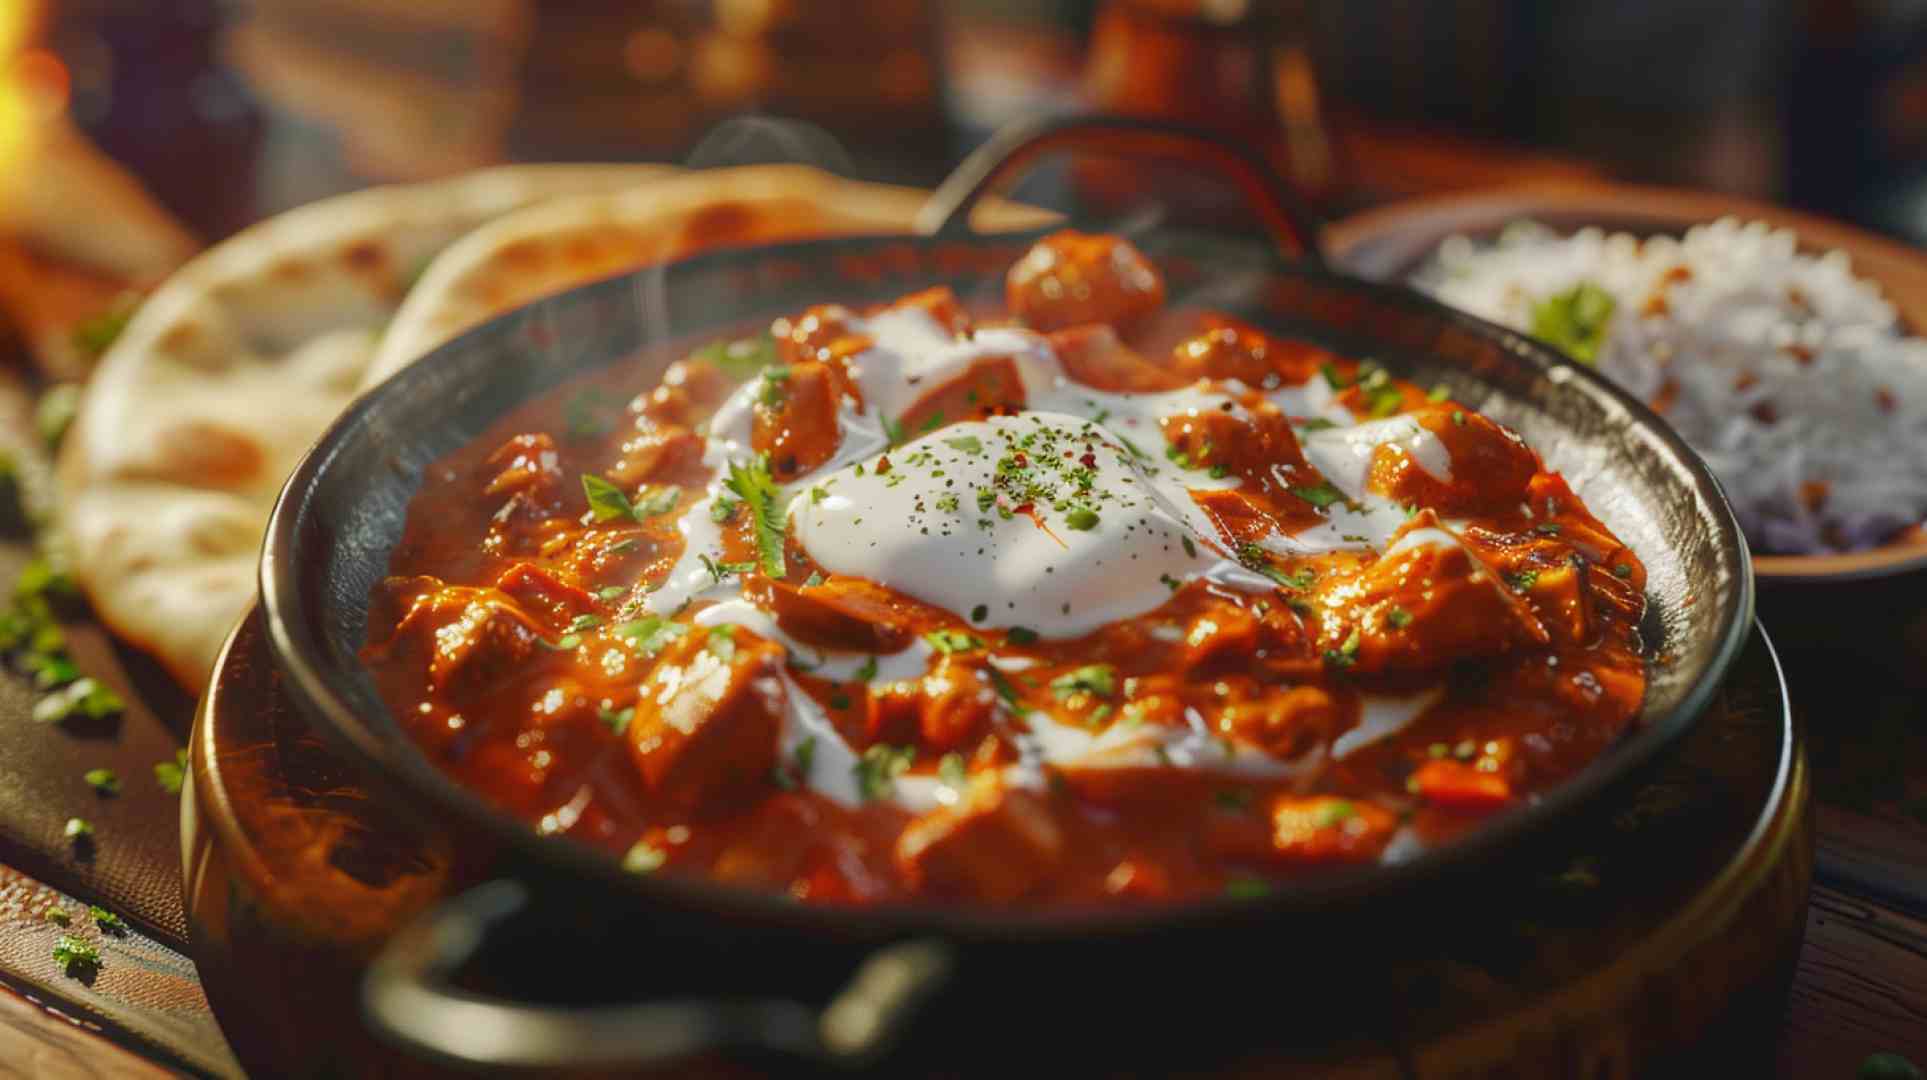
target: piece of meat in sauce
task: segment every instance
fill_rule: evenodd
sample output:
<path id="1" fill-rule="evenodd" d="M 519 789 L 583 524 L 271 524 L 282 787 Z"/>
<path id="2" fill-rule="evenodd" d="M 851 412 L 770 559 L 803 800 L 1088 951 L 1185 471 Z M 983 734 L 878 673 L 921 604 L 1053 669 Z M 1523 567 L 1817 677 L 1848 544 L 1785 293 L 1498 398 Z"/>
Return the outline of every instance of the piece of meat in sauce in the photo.
<path id="1" fill-rule="evenodd" d="M 1090 324 L 1108 324 L 1124 332 L 1157 312 L 1164 305 L 1164 284 L 1156 269 L 1131 243 L 1118 237 L 1064 230 L 1043 238 L 1012 267 L 1006 276 L 1006 300 L 1012 314 L 1036 330 L 1049 331 Z"/>
<path id="2" fill-rule="evenodd" d="M 481 692 L 515 675 L 545 639 L 542 623 L 499 589 L 442 584 L 431 577 L 393 580 L 388 589 L 406 609 L 388 641 L 376 647 L 380 654 L 403 656 L 424 665 L 430 692 L 465 696 Z"/>
<path id="3" fill-rule="evenodd" d="M 981 772 L 970 777 L 956 803 L 928 812 L 910 823 L 898 839 L 896 854 L 899 870 L 917 889 L 934 895 L 998 902 L 1016 901 L 1040 886 L 1061 859 L 1066 839 L 1045 795 L 1006 784 L 996 772 Z"/>
<path id="4" fill-rule="evenodd" d="M 635 714 L 625 733 L 633 760 L 652 796 L 681 812 L 699 816 L 729 809 L 766 792 L 778 758 L 778 739 L 788 700 L 781 676 L 786 653 L 782 647 L 737 626 L 725 634 L 712 630 L 684 635 L 669 644 L 640 688 Z"/>

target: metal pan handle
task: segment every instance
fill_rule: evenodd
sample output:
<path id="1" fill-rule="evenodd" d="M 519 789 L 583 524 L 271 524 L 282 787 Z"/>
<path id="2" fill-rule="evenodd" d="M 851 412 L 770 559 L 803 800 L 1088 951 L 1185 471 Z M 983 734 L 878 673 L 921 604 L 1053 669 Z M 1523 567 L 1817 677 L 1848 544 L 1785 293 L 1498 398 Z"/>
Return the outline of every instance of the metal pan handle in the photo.
<path id="1" fill-rule="evenodd" d="M 1166 159 L 1209 165 L 1231 180 L 1254 210 L 1279 253 L 1288 259 L 1321 262 L 1315 219 L 1302 208 L 1283 180 L 1253 150 L 1197 128 L 1160 121 L 1105 115 L 1024 119 L 1003 128 L 956 167 L 920 210 L 915 222 L 916 231 L 925 235 L 968 235 L 970 215 L 981 200 L 1006 190 L 1028 166 L 1044 155 L 1065 150 L 1084 150 L 1126 157 Z"/>
<path id="2" fill-rule="evenodd" d="M 364 1011 L 376 1032 L 412 1053 L 464 1067 L 488 1066 L 539 1069 L 644 1069 L 670 1065 L 704 1053 L 752 1051 L 851 1069 L 875 1062 L 894 1047 L 920 1007 L 947 978 L 953 965 L 949 949 L 936 943 L 915 941 L 884 947 L 871 954 L 826 1005 L 819 1007 L 781 998 L 683 999 L 597 1007 L 548 1006 L 470 993 L 449 983 L 454 972 L 489 948 L 490 934 L 529 905 L 529 890 L 515 881 L 494 881 L 450 899 L 391 937 L 368 969 L 361 988 Z"/>

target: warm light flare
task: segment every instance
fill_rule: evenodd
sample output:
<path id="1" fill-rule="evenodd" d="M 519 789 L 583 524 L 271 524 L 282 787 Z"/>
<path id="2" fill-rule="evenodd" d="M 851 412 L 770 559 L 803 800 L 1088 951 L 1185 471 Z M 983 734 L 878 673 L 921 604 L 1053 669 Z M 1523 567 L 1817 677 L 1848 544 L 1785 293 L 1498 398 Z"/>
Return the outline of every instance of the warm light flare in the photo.
<path id="1" fill-rule="evenodd" d="M 46 112 L 64 107 L 67 89 L 67 72 L 59 60 L 43 50 L 27 50 L 39 22 L 40 0 L 0 0 L 0 219 L 5 217 L 31 150 L 34 132 Z"/>

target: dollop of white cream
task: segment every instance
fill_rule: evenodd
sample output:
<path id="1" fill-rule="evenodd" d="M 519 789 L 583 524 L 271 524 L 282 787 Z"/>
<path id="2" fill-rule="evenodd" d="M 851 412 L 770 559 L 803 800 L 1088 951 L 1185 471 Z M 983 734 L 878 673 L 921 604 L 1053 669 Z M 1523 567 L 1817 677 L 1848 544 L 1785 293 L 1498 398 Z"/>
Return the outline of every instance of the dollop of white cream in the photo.
<path id="1" fill-rule="evenodd" d="M 972 621 L 987 627 L 1024 626 L 1048 638 L 1074 637 L 1152 610 L 1169 599 L 1171 585 L 1210 567 L 1217 559 L 1155 494 L 1136 457 L 1087 419 L 1060 413 L 1031 412 L 951 425 L 896 449 L 836 472 L 790 501 L 789 516 L 798 542 L 826 571 L 865 578 L 956 613 L 984 612 Z"/>

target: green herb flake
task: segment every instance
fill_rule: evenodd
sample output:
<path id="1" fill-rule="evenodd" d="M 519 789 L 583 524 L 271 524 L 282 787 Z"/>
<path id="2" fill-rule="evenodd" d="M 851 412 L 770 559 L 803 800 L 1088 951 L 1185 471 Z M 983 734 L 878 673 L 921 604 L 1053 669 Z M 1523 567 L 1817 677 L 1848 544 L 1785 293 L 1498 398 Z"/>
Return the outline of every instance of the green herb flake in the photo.
<path id="1" fill-rule="evenodd" d="M 943 755 L 939 763 L 939 777 L 947 785 L 955 789 L 961 789 L 967 782 L 968 776 L 964 757 L 959 753 L 953 751 Z"/>
<path id="2" fill-rule="evenodd" d="M 720 625 L 710 628 L 704 642 L 704 649 L 724 662 L 732 661 L 737 649 L 734 625 Z"/>
<path id="3" fill-rule="evenodd" d="M 1451 391 L 1448 386 L 1441 384 L 1434 387 L 1427 395 L 1427 400 L 1434 403 L 1441 403 L 1450 399 Z"/>
<path id="4" fill-rule="evenodd" d="M 949 437 L 943 440 L 944 444 L 962 452 L 973 455 L 981 454 L 983 450 L 981 441 L 975 436 L 966 436 Z"/>
<path id="5" fill-rule="evenodd" d="M 120 790 L 120 781 L 116 773 L 111 770 L 103 768 L 96 768 L 83 773 L 83 780 L 98 794 L 105 796 L 117 795 Z"/>
<path id="6" fill-rule="evenodd" d="M 638 521 L 642 521 L 671 512 L 679 504 L 682 494 L 680 489 L 673 487 L 663 487 L 639 499 L 633 506 L 633 516 Z"/>
<path id="7" fill-rule="evenodd" d="M 1628 564 L 1621 563 L 1613 565 L 1612 572 L 1615 577 L 1622 579 L 1629 579 L 1632 575 L 1632 567 Z"/>
<path id="8" fill-rule="evenodd" d="M 69 840 L 84 840 L 93 837 L 95 833 L 95 827 L 91 822 L 82 818 L 74 817 L 68 819 L 63 830 L 63 836 Z"/>
<path id="9" fill-rule="evenodd" d="M 1342 374 L 1334 363 L 1327 362 L 1320 365 L 1320 372 L 1331 389 L 1336 391 L 1345 389 L 1351 385 L 1351 381 Z"/>
<path id="10" fill-rule="evenodd" d="M 1006 640 L 1011 644 L 1019 646 L 1025 646 L 1033 644 L 1039 640 L 1039 635 L 1032 629 L 1021 626 L 1012 626 L 1006 632 Z"/>
<path id="11" fill-rule="evenodd" d="M 897 778 L 906 773 L 914 762 L 917 750 L 914 746 L 895 747 L 879 743 L 868 747 L 853 767 L 861 796 L 866 802 L 882 797 L 891 791 Z"/>
<path id="12" fill-rule="evenodd" d="M 785 575 L 784 546 L 786 523 L 783 506 L 779 500 L 780 488 L 770 474 L 766 457 L 759 457 L 748 463 L 732 462 L 726 484 L 748 507 L 752 515 L 762 571 L 772 579 L 780 579 Z"/>
<path id="13" fill-rule="evenodd" d="M 1318 508 L 1323 509 L 1343 500 L 1346 496 L 1327 481 L 1321 481 L 1318 485 L 1305 487 L 1296 486 L 1289 488 L 1290 493 Z"/>
<path id="14" fill-rule="evenodd" d="M 1529 592 L 1536 585 L 1538 578 L 1538 571 L 1528 569 L 1506 575 L 1506 581 L 1516 592 Z"/>
<path id="15" fill-rule="evenodd" d="M 178 750 L 174 760 L 157 763 L 152 768 L 157 785 L 168 795 L 179 795 L 186 780 L 188 763 L 187 752 L 185 748 Z"/>
<path id="16" fill-rule="evenodd" d="M 1079 531 L 1088 531 L 1095 528 L 1100 521 L 1099 514 L 1087 507 L 1075 507 L 1066 513 L 1066 523 L 1071 529 Z"/>
<path id="17" fill-rule="evenodd" d="M 853 681 L 859 683 L 867 683 L 876 677 L 879 669 L 879 664 L 876 656 L 869 656 L 853 675 Z"/>
<path id="18" fill-rule="evenodd" d="M 1116 674 L 1114 666 L 1107 664 L 1094 664 L 1081 667 L 1051 680 L 1050 687 L 1058 700 L 1065 700 L 1081 692 L 1100 697 L 1111 697 L 1116 691 Z"/>
<path id="19" fill-rule="evenodd" d="M 659 616 L 649 615 L 614 627 L 609 631 L 612 635 L 632 642 L 635 648 L 644 655 L 652 656 L 686 633 L 687 627 Z"/>
<path id="20" fill-rule="evenodd" d="M 1532 532 L 1541 536 L 1551 537 L 1560 535 L 1562 530 L 1559 524 L 1551 522 L 1542 522 L 1533 527 Z"/>
<path id="21" fill-rule="evenodd" d="M 90 905 L 89 910 L 90 917 L 98 927 L 104 930 L 125 933 L 127 926 L 120 916 L 102 907 L 95 905 Z"/>
<path id="22" fill-rule="evenodd" d="M 1313 816 L 1313 826 L 1320 829 L 1332 828 L 1358 815 L 1356 807 L 1350 801 L 1337 800 L 1321 804 Z"/>
<path id="23" fill-rule="evenodd" d="M 70 926 L 72 921 L 70 913 L 60 907 L 50 907 L 43 912 L 43 921 L 60 926 Z"/>
<path id="24" fill-rule="evenodd" d="M 97 946 L 73 935 L 62 934 L 58 939 L 51 955 L 64 974 L 71 976 L 83 975 L 97 968 L 100 961 L 100 954 Z"/>
<path id="25" fill-rule="evenodd" d="M 1569 289 L 1550 295 L 1534 305 L 1530 315 L 1530 334 L 1564 351 L 1575 360 L 1588 365 L 1596 364 L 1599 351 L 1605 342 L 1610 322 L 1616 308 L 1616 302 L 1611 294 L 1593 282 L 1583 281 Z"/>
<path id="26" fill-rule="evenodd" d="M 940 629 L 927 632 L 922 637 L 934 649 L 941 654 L 948 655 L 969 652 L 984 648 L 984 642 L 972 634 L 962 631 L 947 629 Z"/>
<path id="27" fill-rule="evenodd" d="M 603 522 L 621 519 L 635 519 L 635 509 L 619 487 L 598 475 L 584 473 L 579 479 L 591 513 L 596 521 Z"/>
<path id="28" fill-rule="evenodd" d="M 625 735 L 635 715 L 635 707 L 629 706 L 616 711 L 603 706 L 598 709 L 598 716 L 602 723 L 615 735 L 619 737 Z"/>
<path id="29" fill-rule="evenodd" d="M 1402 607 L 1395 606 L 1387 613 L 1387 621 L 1395 629 L 1403 629 L 1409 626 L 1413 621 L 1413 615 L 1407 610 Z"/>
<path id="30" fill-rule="evenodd" d="M 788 791 L 807 783 L 812 772 L 816 740 L 814 734 L 803 738 L 791 752 L 788 768 L 779 765 L 774 772 L 773 780 L 780 789 Z"/>

